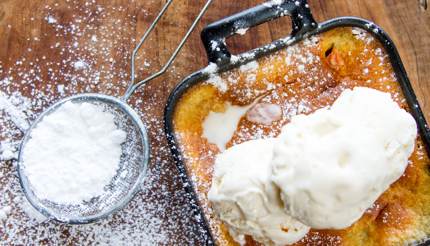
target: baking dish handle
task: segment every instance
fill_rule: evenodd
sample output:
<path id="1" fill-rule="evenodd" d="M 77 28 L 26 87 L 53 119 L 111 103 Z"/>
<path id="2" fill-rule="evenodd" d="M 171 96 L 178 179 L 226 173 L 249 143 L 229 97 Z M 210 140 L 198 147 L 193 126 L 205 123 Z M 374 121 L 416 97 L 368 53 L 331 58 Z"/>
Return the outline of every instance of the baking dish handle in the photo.
<path id="1" fill-rule="evenodd" d="M 201 37 L 207 53 L 209 62 L 215 63 L 219 65 L 230 63 L 231 54 L 226 46 L 225 39 L 241 31 L 241 30 L 256 26 L 261 24 L 286 15 L 290 16 L 292 23 L 292 31 L 291 36 L 296 36 L 301 35 L 317 27 L 315 20 L 313 18 L 306 0 L 274 0 L 252 8 L 251 8 L 241 12 L 208 25 L 202 30 Z"/>

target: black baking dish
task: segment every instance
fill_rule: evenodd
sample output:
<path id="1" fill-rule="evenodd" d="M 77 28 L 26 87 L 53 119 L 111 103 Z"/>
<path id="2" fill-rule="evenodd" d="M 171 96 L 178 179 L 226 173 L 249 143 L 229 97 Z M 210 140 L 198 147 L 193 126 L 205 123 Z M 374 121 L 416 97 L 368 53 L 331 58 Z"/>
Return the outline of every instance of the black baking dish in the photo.
<path id="1" fill-rule="evenodd" d="M 397 50 L 390 37 L 379 27 L 370 21 L 354 17 L 342 17 L 333 19 L 317 24 L 313 18 L 306 0 L 297 1 L 291 0 L 286 0 L 278 5 L 270 3 L 263 4 L 228 17 L 211 24 L 203 29 L 201 37 L 207 53 L 209 62 L 214 63 L 218 66 L 217 72 L 221 73 L 284 48 L 310 36 L 338 27 L 358 27 L 371 33 L 384 47 L 405 97 L 410 108 L 410 112 L 414 117 L 417 123 L 421 137 L 429 154 L 430 152 L 430 132 Z M 203 218 L 200 222 L 207 234 L 206 244 L 212 245 L 214 242 L 204 214 L 198 204 L 198 200 L 192 182 L 189 178 L 176 141 L 173 123 L 173 116 L 176 104 L 186 90 L 196 84 L 209 78 L 209 74 L 203 69 L 192 74 L 179 83 L 169 96 L 165 110 L 165 130 L 169 145 L 187 190 L 191 195 L 193 204 L 196 208 L 196 216 Z M 245 53 L 241 54 L 238 59 L 231 59 L 231 55 L 226 46 L 225 39 L 235 34 L 239 29 L 252 27 L 285 15 L 290 16 L 293 26 L 291 35 L 284 39 L 277 40 L 272 43 Z"/>

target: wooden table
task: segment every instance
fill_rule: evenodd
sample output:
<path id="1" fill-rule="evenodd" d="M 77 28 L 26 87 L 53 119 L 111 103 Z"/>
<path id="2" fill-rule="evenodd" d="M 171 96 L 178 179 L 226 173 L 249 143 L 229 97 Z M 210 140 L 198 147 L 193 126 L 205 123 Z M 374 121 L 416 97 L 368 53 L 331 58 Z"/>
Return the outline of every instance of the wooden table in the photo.
<path id="1" fill-rule="evenodd" d="M 128 82 L 130 53 L 134 45 L 152 20 L 164 1 L 130 0 L 80 0 L 0 0 L 0 89 L 6 96 L 18 92 L 32 102 L 28 116 L 30 121 L 44 108 L 60 98 L 80 92 L 99 92 L 114 95 L 123 93 Z M 68 226 L 45 222 L 40 223 L 30 219 L 22 211 L 22 198 L 12 161 L 0 163 L 0 208 L 10 204 L 13 208 L 6 222 L 0 222 L 0 242 L 23 244 L 35 243 L 86 244 L 96 241 L 104 241 L 113 244 L 201 244 L 202 237 L 199 233 L 184 193 L 164 137 L 162 117 L 166 99 L 173 87 L 188 74 L 205 66 L 208 62 L 198 32 L 208 23 L 263 2 L 252 0 L 244 1 L 216 0 L 167 74 L 161 78 L 151 82 L 133 96 L 131 103 L 139 112 L 149 128 L 152 147 L 152 157 L 149 173 L 142 190 L 125 209 L 108 219 L 93 225 L 81 226 Z M 419 6 L 419 0 L 365 0 L 355 1 L 333 0 L 308 0 L 316 21 L 321 21 L 335 17 L 349 15 L 362 17 L 374 21 L 389 33 L 400 51 L 402 59 L 426 117 L 430 120 L 430 13 Z M 179 41 L 204 1 L 177 0 L 172 6 L 140 53 L 138 61 L 138 77 L 141 78 L 160 67 Z M 245 36 L 234 37 L 227 41 L 234 52 L 245 51 L 287 35 L 291 29 L 289 18 L 282 18 L 268 24 L 264 24 L 249 31 Z M 0 126 L 0 141 L 8 141 L 21 138 L 21 134 L 12 124 L 3 122 Z"/>

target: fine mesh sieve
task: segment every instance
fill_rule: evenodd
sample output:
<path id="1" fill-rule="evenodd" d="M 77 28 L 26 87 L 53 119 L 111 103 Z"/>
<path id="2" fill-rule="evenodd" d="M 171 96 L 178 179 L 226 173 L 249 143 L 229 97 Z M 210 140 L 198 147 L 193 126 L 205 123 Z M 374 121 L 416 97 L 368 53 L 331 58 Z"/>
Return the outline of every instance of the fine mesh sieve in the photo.
<path id="1" fill-rule="evenodd" d="M 208 0 L 171 56 L 164 66 L 157 72 L 142 81 L 135 83 L 135 60 L 138 51 L 165 12 L 174 0 L 168 0 L 163 7 L 158 15 L 143 36 L 136 47 L 133 51 L 131 61 L 131 81 L 125 93 L 121 98 L 100 94 L 89 93 L 72 96 L 64 99 L 51 106 L 47 109 L 38 117 L 25 134 L 20 147 L 17 168 L 21 185 L 25 195 L 31 205 L 48 218 L 61 222 L 72 224 L 76 224 L 89 223 L 105 217 L 118 210 L 127 204 L 138 191 L 146 173 L 147 166 L 149 159 L 149 143 L 146 128 L 139 116 L 126 102 L 135 90 L 147 82 L 158 77 L 167 71 L 168 68 L 172 63 L 201 18 L 213 0 Z M 75 205 L 70 205 L 58 204 L 45 199 L 39 199 L 32 190 L 31 184 L 26 175 L 25 166 L 23 157 L 26 150 L 26 144 L 31 137 L 32 130 L 42 121 L 44 117 L 52 113 L 62 105 L 69 101 L 75 103 L 81 103 L 85 102 L 100 106 L 107 112 L 113 113 L 117 127 L 127 133 L 127 137 L 126 142 L 122 144 L 122 153 L 118 170 L 116 174 L 109 184 L 105 188 L 105 192 L 99 196 Z M 54 169 L 51 175 L 55 175 Z"/>

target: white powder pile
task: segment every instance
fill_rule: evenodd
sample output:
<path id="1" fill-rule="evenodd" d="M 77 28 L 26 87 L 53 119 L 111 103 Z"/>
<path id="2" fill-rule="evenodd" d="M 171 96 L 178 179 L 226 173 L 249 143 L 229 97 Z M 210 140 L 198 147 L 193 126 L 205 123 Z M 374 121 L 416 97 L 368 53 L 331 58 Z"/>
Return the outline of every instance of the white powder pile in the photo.
<path id="1" fill-rule="evenodd" d="M 24 150 L 23 160 L 24 170 L 34 191 L 38 198 L 44 199 L 63 204 L 77 204 L 102 194 L 105 186 L 109 184 L 118 169 L 122 152 L 121 145 L 126 140 L 126 133 L 115 125 L 113 114 L 104 111 L 101 106 L 88 103 L 78 103 L 66 102 L 52 113 L 44 117 L 31 132 L 31 137 Z"/>

